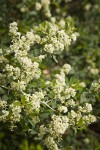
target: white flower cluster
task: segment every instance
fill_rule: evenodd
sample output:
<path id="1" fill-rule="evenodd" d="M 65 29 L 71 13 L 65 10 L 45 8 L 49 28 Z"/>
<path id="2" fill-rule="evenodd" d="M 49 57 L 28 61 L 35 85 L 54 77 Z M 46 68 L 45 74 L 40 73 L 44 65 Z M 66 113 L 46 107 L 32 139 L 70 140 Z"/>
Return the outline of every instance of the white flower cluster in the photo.
<path id="1" fill-rule="evenodd" d="M 80 102 L 77 98 L 77 94 L 78 90 L 71 83 L 66 80 L 66 76 L 70 73 L 72 67 L 68 64 L 64 64 L 58 73 L 54 75 L 54 80 L 50 75 L 48 82 L 44 74 L 40 74 L 43 70 L 40 64 L 40 69 L 38 64 L 43 62 L 41 61 L 48 55 L 44 54 L 47 52 L 51 54 L 54 54 L 62 52 L 66 46 L 70 45 L 72 40 L 75 41 L 75 35 L 70 35 L 66 34 L 64 30 L 60 30 L 57 26 L 49 24 L 50 25 L 48 31 L 44 31 L 43 35 L 39 36 L 39 32 L 34 30 L 26 33 L 26 35 L 22 35 L 18 32 L 17 23 L 13 22 L 10 26 L 10 34 L 12 37 L 12 43 L 9 49 L 5 50 L 4 55 L 2 49 L 0 61 L 2 70 L 0 74 L 0 89 L 1 93 L 0 106 L 0 122 L 10 122 L 12 130 L 19 123 L 24 122 L 27 126 L 27 131 L 31 132 L 36 130 L 37 135 L 33 137 L 43 140 L 48 149 L 60 150 L 58 144 L 62 139 L 62 137 L 66 131 L 73 127 L 73 126 L 77 127 L 81 127 L 81 125 L 87 125 L 97 120 L 96 119 L 95 116 L 91 115 L 92 108 L 92 104 L 86 103 L 80 104 Z M 100 88 L 97 82 L 92 84 L 95 90 L 99 91 Z M 40 2 L 46 5 L 44 0 Z M 33 126 L 37 126 L 37 130 L 35 127 Z M 43 25 L 46 26 L 46 24 Z"/>
<path id="2" fill-rule="evenodd" d="M 17 28 L 17 23 L 16 22 L 12 22 L 14 23 L 10 24 L 10 28 L 9 32 L 14 35 L 17 35 L 18 27 Z"/>
<path id="3" fill-rule="evenodd" d="M 47 128 L 43 125 L 42 124 L 39 128 L 39 130 L 38 137 L 42 139 L 45 134 L 46 134 L 47 130 Z"/>
<path id="4" fill-rule="evenodd" d="M 81 112 L 88 113 L 92 111 L 92 105 L 88 103 L 86 103 L 84 107 L 80 106 L 79 107 L 79 111 Z"/>
<path id="5" fill-rule="evenodd" d="M 10 118 L 12 123 L 19 122 L 20 120 L 21 114 L 20 116 L 21 111 L 21 107 L 20 106 L 16 106 L 12 103 L 10 106 L 10 109 L 12 114 Z"/>
<path id="6" fill-rule="evenodd" d="M 49 136 L 45 139 L 45 143 L 48 149 L 51 150 L 60 150 L 57 145 L 53 138 L 54 137 Z"/>
<path id="7" fill-rule="evenodd" d="M 18 23 L 14 22 L 10 24 L 10 31 L 9 29 L 10 34 L 12 37 L 12 43 L 14 43 L 10 46 L 11 50 L 15 52 L 15 56 L 21 58 L 19 57 L 26 56 L 27 56 L 27 52 L 30 50 L 30 46 L 34 44 L 34 42 L 39 42 L 40 40 L 40 36 L 38 35 L 34 35 L 33 31 L 27 32 L 26 35 L 22 35 L 22 37 L 20 32 L 18 32 L 18 29 L 17 24 Z"/>
<path id="8" fill-rule="evenodd" d="M 64 19 L 60 19 L 59 23 L 58 21 L 60 27 L 63 28 L 65 27 L 65 23 Z"/>
<path id="9" fill-rule="evenodd" d="M 39 63 L 37 62 L 33 62 L 31 58 L 29 57 L 28 53 L 30 49 L 31 45 L 33 45 L 35 41 L 36 42 L 38 43 L 40 36 L 38 35 L 34 35 L 33 32 L 27 32 L 25 36 L 23 35 L 22 37 L 21 35 L 18 31 L 17 24 L 18 23 L 14 22 L 10 24 L 10 34 L 12 37 L 12 45 L 10 46 L 10 50 L 9 55 L 13 55 L 13 60 L 12 65 L 9 61 L 9 65 L 8 63 L 3 70 L 5 73 L 6 71 L 8 82 L 10 79 L 11 84 L 11 88 L 15 89 L 16 90 L 25 90 L 26 85 L 34 78 L 37 79 L 40 77 L 41 73 L 40 69 L 39 68 Z M 41 57 L 37 59 L 41 60 L 45 58 L 45 57 L 40 56 Z"/>
<path id="10" fill-rule="evenodd" d="M 41 0 L 40 2 L 36 2 L 35 4 L 35 8 L 38 12 L 41 8 L 43 8 L 44 14 L 45 16 L 49 18 L 50 16 L 51 18 L 50 7 L 49 9 L 50 1 L 51 0 Z"/>
<path id="11" fill-rule="evenodd" d="M 90 114 L 89 114 L 92 110 L 92 105 L 88 103 L 86 103 L 85 106 L 81 107 L 83 106 L 78 106 L 78 107 L 77 111 L 71 110 L 70 114 L 69 112 L 69 116 L 70 120 L 69 118 L 69 124 L 72 125 L 79 125 L 80 120 L 84 126 L 84 124 L 89 124 L 96 121 L 96 117 Z"/>
<path id="12" fill-rule="evenodd" d="M 98 93 L 99 93 L 100 89 L 100 78 L 98 81 L 94 81 L 91 86 L 91 89 Z"/>
<path id="13" fill-rule="evenodd" d="M 15 90 L 21 91 L 25 90 L 26 83 L 23 81 L 19 81 L 19 80 L 16 82 L 12 81 L 11 84 L 11 88 Z"/>
<path id="14" fill-rule="evenodd" d="M 59 30 L 59 28 L 54 24 L 55 25 L 49 24 L 49 29 L 50 27 L 49 31 L 49 35 L 48 33 L 47 37 L 42 39 L 42 42 L 46 42 L 45 47 L 44 45 L 44 50 L 49 53 L 51 54 L 55 53 L 53 54 L 58 54 L 62 52 L 64 49 L 65 48 L 67 49 L 69 45 L 70 45 L 72 41 L 75 41 L 78 35 L 78 33 L 72 33 L 72 35 L 68 35 L 65 30 Z"/>
<path id="15" fill-rule="evenodd" d="M 75 101 L 72 99 L 68 99 L 70 100 L 67 100 L 66 104 L 67 108 L 68 106 L 73 107 L 77 106 L 76 105 Z"/>
<path id="16" fill-rule="evenodd" d="M 63 68 L 62 66 L 62 71 L 66 74 L 68 74 L 71 70 L 71 66 L 68 64 L 64 64 Z"/>
<path id="17" fill-rule="evenodd" d="M 3 122 L 7 121 L 7 118 L 9 114 L 9 111 L 5 110 L 2 110 L 1 112 L 2 114 L 0 116 L 0 121 L 4 121 Z"/>
<path id="18" fill-rule="evenodd" d="M 75 89 L 74 89 L 70 87 L 66 87 L 65 92 L 64 90 L 65 97 L 66 99 L 70 99 L 70 98 L 75 96 L 76 94 L 76 93 Z"/>
<path id="19" fill-rule="evenodd" d="M 45 51 L 51 54 L 55 53 L 56 54 L 58 52 L 62 52 L 64 49 L 64 44 L 63 44 L 58 40 L 56 39 L 58 38 L 51 38 L 51 43 L 49 44 L 45 44 L 44 49 Z"/>
<path id="20" fill-rule="evenodd" d="M 5 121 L 10 121 L 12 127 L 15 127 L 15 123 L 19 122 L 21 117 L 21 106 L 14 104 L 16 103 L 20 103 L 17 101 L 15 101 L 9 105 L 6 101 L 2 100 L 0 100 L 0 102 L 1 106 L 0 104 L 1 109 L 2 109 L 0 113 L 1 113 L 0 117 L 0 121 L 7 122 Z"/>
<path id="21" fill-rule="evenodd" d="M 89 66 L 88 69 L 93 76 L 94 74 L 94 76 L 99 74 L 100 70 L 100 69 L 99 69 L 95 67 Z"/>
<path id="22" fill-rule="evenodd" d="M 48 18 L 53 22 L 55 22 L 55 18 L 52 14 L 51 10 L 50 9 L 50 4 L 52 4 L 53 2 L 50 1 L 52 0 L 41 0 L 37 2 L 35 2 L 35 7 L 36 11 L 40 11 L 42 8 L 43 15 L 44 15 Z M 72 0 L 65 0 L 65 3 L 67 3 L 71 1 Z M 59 9 L 57 6 L 57 11 L 59 11 Z M 60 3 L 60 2 L 61 1 L 57 2 Z M 54 3 L 55 4 L 55 1 Z M 25 9 L 25 8 L 24 7 L 24 9 Z M 63 14 L 64 14 L 64 13 L 63 12 Z"/>
<path id="23" fill-rule="evenodd" d="M 15 80 L 19 78 L 21 73 L 20 70 L 21 69 L 17 67 L 13 67 L 12 65 L 7 64 L 5 67 L 5 71 L 7 72 L 8 79 L 12 79 Z"/>
<path id="24" fill-rule="evenodd" d="M 54 137 L 59 137 L 59 136 L 64 134 L 66 130 L 67 128 L 68 130 L 69 123 L 68 125 L 68 120 L 69 120 L 67 116 L 61 116 L 53 115 L 52 117 L 52 121 L 51 121 L 49 126 L 50 130 L 50 132 L 53 136 Z"/>
<path id="25" fill-rule="evenodd" d="M 71 43 L 71 38 L 66 34 L 64 30 L 61 30 L 57 32 L 58 36 L 58 40 L 63 44 L 69 46 Z"/>
<path id="26" fill-rule="evenodd" d="M 9 112 L 10 111 L 6 110 L 7 105 L 7 101 L 0 99 L 0 114 L 1 112 L 0 117 L 0 121 L 1 121 L 5 122 L 9 114 Z"/>
<path id="27" fill-rule="evenodd" d="M 59 106 L 58 111 L 59 109 L 59 113 L 60 112 L 66 113 L 68 110 L 66 106 Z"/>
<path id="28" fill-rule="evenodd" d="M 66 86 L 65 78 L 65 74 L 68 74 L 71 70 L 71 66 L 69 64 L 65 64 L 62 68 L 60 74 L 57 74 L 55 75 L 56 79 L 55 85 L 53 86 L 53 90 L 55 94 L 55 97 L 59 99 L 63 104 L 64 101 L 64 104 L 66 100 L 72 98 L 70 97 L 74 97 L 76 94 L 76 92 L 74 88 L 70 87 L 67 85 Z"/>
<path id="29" fill-rule="evenodd" d="M 94 122 L 96 122 L 96 117 L 93 115 L 89 114 L 88 116 L 83 116 L 83 123 L 86 124 L 90 124 Z"/>
<path id="30" fill-rule="evenodd" d="M 51 120 L 47 123 L 45 125 L 45 123 L 40 126 L 38 136 L 40 139 L 44 139 L 44 141 L 48 149 L 59 149 L 59 146 L 56 145 L 56 139 L 58 142 L 62 140 L 62 136 L 69 128 L 70 127 L 76 126 L 78 127 L 89 124 L 96 121 L 96 117 L 90 114 L 92 110 L 92 105 L 88 103 L 84 103 L 83 106 L 79 106 L 79 102 L 73 99 L 76 95 L 76 90 L 71 87 L 67 86 L 65 80 L 65 72 L 67 75 L 69 71 L 70 73 L 71 67 L 71 66 L 67 64 L 63 66 L 60 72 L 60 74 L 56 74 L 55 76 L 56 78 L 55 85 L 54 82 L 52 86 L 52 83 L 50 81 L 46 82 L 46 85 L 52 87 L 53 92 L 55 96 L 53 100 L 51 101 L 53 102 L 55 98 L 56 103 L 58 101 L 56 108 L 56 110 L 51 109 L 56 113 L 57 112 L 60 114 L 58 115 L 54 114 L 51 116 Z M 49 106 L 50 109 L 50 105 L 46 105 Z M 49 100 L 48 103 L 46 104 L 49 104 Z M 45 136 L 48 135 L 50 136 Z M 48 140 L 49 138 L 49 142 Z"/>
<path id="31" fill-rule="evenodd" d="M 74 32 L 73 34 L 72 32 L 71 39 L 74 41 L 76 41 L 78 36 L 79 36 L 79 33 L 78 32 Z"/>
<path id="32" fill-rule="evenodd" d="M 38 12 L 42 7 L 41 3 L 37 2 L 35 4 L 35 8 Z"/>
<path id="33" fill-rule="evenodd" d="M 39 112 L 40 110 L 40 108 L 41 100 L 44 99 L 44 94 L 41 90 L 41 92 L 34 92 L 36 93 L 32 94 L 32 96 L 30 95 L 26 95 L 26 106 L 25 107 L 27 114 L 30 114 L 34 112 Z"/>
<path id="34" fill-rule="evenodd" d="M 3 100 L 0 99 L 0 108 L 5 108 L 7 106 L 7 102 Z"/>

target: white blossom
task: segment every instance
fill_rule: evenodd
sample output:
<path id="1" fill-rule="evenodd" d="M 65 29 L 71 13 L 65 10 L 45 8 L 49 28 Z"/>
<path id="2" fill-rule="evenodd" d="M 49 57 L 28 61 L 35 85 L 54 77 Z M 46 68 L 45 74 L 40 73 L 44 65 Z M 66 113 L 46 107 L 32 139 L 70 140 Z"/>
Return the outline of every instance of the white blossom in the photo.
<path id="1" fill-rule="evenodd" d="M 83 118 L 82 118 L 84 123 L 87 124 L 89 124 L 96 121 L 96 117 L 93 115 L 89 114 L 88 116 L 83 116 Z"/>
<path id="2" fill-rule="evenodd" d="M 48 52 L 52 54 L 54 51 L 54 46 L 51 44 L 47 44 L 44 46 L 44 50 L 47 52 Z"/>
<path id="3" fill-rule="evenodd" d="M 66 106 L 61 106 L 57 109 L 61 112 L 62 112 L 66 113 L 68 110 Z"/>
<path id="4" fill-rule="evenodd" d="M 50 132 L 56 135 L 54 136 L 59 136 L 60 134 L 64 134 L 69 125 L 68 123 L 68 119 L 69 120 L 67 116 L 59 116 L 53 115 L 52 118 L 52 122 L 51 120 L 50 127 L 52 131 Z"/>
<path id="5" fill-rule="evenodd" d="M 60 150 L 57 145 L 53 138 L 54 137 L 49 136 L 45 139 L 45 143 L 48 149 L 51 150 Z"/>
<path id="6" fill-rule="evenodd" d="M 42 8 L 41 3 L 37 2 L 36 1 L 35 6 L 36 10 L 40 10 Z"/>
<path id="7" fill-rule="evenodd" d="M 67 75 L 71 70 L 71 66 L 68 64 L 64 64 L 63 68 L 62 69 Z"/>
<path id="8" fill-rule="evenodd" d="M 10 118 L 11 120 L 11 122 L 19 122 L 20 120 L 21 115 L 20 117 L 21 110 L 21 107 L 19 106 L 15 106 L 13 103 L 12 105 L 11 103 L 10 108 L 12 112 L 12 114 Z"/>

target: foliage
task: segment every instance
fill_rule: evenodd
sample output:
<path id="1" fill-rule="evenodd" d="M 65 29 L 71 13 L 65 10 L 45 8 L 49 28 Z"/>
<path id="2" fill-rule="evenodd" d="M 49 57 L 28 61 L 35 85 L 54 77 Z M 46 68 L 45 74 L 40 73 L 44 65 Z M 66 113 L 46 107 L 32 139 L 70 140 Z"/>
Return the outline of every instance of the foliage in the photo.
<path id="1" fill-rule="evenodd" d="M 0 10 L 1 14 L 0 21 L 1 21 L 0 30 L 1 35 L 0 64 L 0 123 L 1 139 L 0 148 L 6 150 L 8 143 L 8 139 L 10 138 L 11 145 L 9 145 L 8 149 L 22 149 L 26 146 L 26 149 L 43 149 L 40 147 L 36 146 L 39 142 L 44 149 L 79 149 L 83 150 L 85 145 L 85 149 L 99 149 L 100 147 L 98 135 L 94 128 L 96 125 L 99 131 L 99 117 L 100 113 L 99 109 L 100 103 L 99 101 L 100 97 L 99 93 L 100 89 L 100 82 L 99 75 L 100 71 L 99 67 L 100 65 L 99 34 L 99 1 L 91 1 L 87 0 L 83 1 L 63 0 L 54 1 L 56 0 L 34 0 L 36 1 L 28 0 L 19 0 L 21 1 L 13 0 L 1 0 L 1 4 L 2 6 Z M 86 126 L 97 120 L 98 121 L 94 125 Z M 27 139 L 22 142 L 19 138 Z M 95 114 L 91 115 L 91 110 Z M 9 137 L 9 133 L 12 135 Z M 97 137 L 95 140 L 94 136 Z"/>

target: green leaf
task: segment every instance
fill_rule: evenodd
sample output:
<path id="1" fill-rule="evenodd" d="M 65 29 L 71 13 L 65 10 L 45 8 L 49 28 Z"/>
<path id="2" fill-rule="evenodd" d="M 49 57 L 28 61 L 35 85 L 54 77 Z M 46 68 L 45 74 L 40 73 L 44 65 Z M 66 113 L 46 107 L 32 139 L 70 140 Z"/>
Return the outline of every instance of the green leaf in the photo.
<path id="1" fill-rule="evenodd" d="M 73 150 L 73 147 L 71 146 L 69 146 L 65 149 L 68 150 Z"/>
<path id="2" fill-rule="evenodd" d="M 43 33 L 43 34 L 47 34 L 47 30 L 49 27 L 49 23 L 45 21 L 44 21 L 38 26 L 40 27 L 36 27 L 35 30 L 36 30 Z"/>
<path id="3" fill-rule="evenodd" d="M 23 104 L 25 104 L 25 98 L 24 94 L 21 98 L 22 105 Z"/>
<path id="4" fill-rule="evenodd" d="M 95 98 L 93 94 L 90 92 L 84 92 L 81 96 L 80 101 L 81 103 L 88 102 L 95 102 Z"/>
<path id="5" fill-rule="evenodd" d="M 0 94 L 4 94 L 5 92 L 5 90 L 4 89 L 0 87 Z"/>
<path id="6" fill-rule="evenodd" d="M 8 100 L 8 96 L 7 95 L 3 95 L 2 98 L 3 100 L 7 101 Z"/>
<path id="7" fill-rule="evenodd" d="M 45 21 L 44 20 L 41 24 L 41 28 L 46 30 L 47 28 L 47 22 Z"/>
<path id="8" fill-rule="evenodd" d="M 3 137 L 4 138 L 5 135 L 2 131 L 0 134 L 0 141 Z"/>
<path id="9" fill-rule="evenodd" d="M 12 104 L 14 104 L 14 106 L 21 106 L 21 103 L 18 101 L 16 101 Z"/>
<path id="10" fill-rule="evenodd" d="M 44 119 L 49 118 L 47 117 L 51 114 L 49 113 L 43 113 L 40 115 L 42 119 Z"/>
<path id="11" fill-rule="evenodd" d="M 35 125 L 33 121 L 32 120 L 28 120 L 28 122 L 32 125 L 30 126 L 35 127 Z"/>
<path id="12" fill-rule="evenodd" d="M 36 146 L 37 150 L 43 150 L 41 146 L 39 145 Z"/>
<path id="13" fill-rule="evenodd" d="M 55 101 L 53 101 L 51 102 L 52 108 L 56 108 L 57 106 L 57 102 Z"/>
<path id="14" fill-rule="evenodd" d="M 33 135 L 37 134 L 37 132 L 33 130 L 32 131 L 31 129 L 30 134 Z"/>

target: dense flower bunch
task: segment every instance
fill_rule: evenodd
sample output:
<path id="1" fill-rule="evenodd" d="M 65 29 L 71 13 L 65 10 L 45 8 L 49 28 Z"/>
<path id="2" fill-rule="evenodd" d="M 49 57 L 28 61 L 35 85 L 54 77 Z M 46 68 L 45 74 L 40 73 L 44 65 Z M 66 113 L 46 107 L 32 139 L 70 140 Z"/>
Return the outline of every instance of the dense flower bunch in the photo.
<path id="1" fill-rule="evenodd" d="M 41 67 L 42 60 L 45 61 L 45 58 L 49 55 L 56 55 L 60 54 L 65 50 L 67 50 L 69 45 L 76 40 L 77 34 L 73 30 L 69 32 L 65 29 L 60 29 L 58 25 L 47 22 L 44 22 L 30 31 L 23 35 L 18 31 L 17 22 L 10 23 L 10 35 L 12 38 L 12 43 L 9 48 L 7 48 L 0 50 L 0 62 L 1 66 L 0 75 L 0 91 L 1 95 L 0 102 L 0 122 L 9 129 L 13 130 L 20 127 L 24 130 L 24 127 L 30 134 L 34 134 L 34 140 L 42 141 L 42 144 L 47 146 L 48 149 L 52 150 L 52 149 L 56 150 L 64 148 L 58 144 L 63 140 L 63 136 L 70 128 L 74 129 L 78 129 L 84 127 L 84 126 L 96 121 L 95 116 L 91 114 L 92 109 L 92 105 L 87 102 L 81 102 L 81 98 L 80 92 L 85 86 L 81 83 L 71 83 L 68 79 L 68 75 L 72 69 L 69 64 L 64 64 L 62 68 L 58 69 L 57 73 L 51 74 L 49 78 L 45 77 L 43 73 L 43 69 Z M 38 51 L 37 56 L 34 52 Z M 76 88 L 79 84 L 80 89 Z M 42 80 L 43 84 L 38 82 Z M 24 133 L 26 131 L 21 131 Z"/>
<path id="2" fill-rule="evenodd" d="M 98 81 L 94 81 L 91 86 L 91 88 L 94 92 L 99 93 L 100 89 L 100 78 Z"/>
<path id="3" fill-rule="evenodd" d="M 74 15 L 72 16 L 78 19 L 76 19 L 76 23 L 79 29 L 78 29 L 80 33 L 80 39 L 75 47 L 72 48 L 72 51 L 67 54 L 69 58 L 69 63 L 73 66 L 74 66 L 75 71 L 78 72 L 77 75 L 80 79 L 85 80 L 87 77 L 89 84 L 96 78 L 98 79 L 100 72 L 99 65 L 100 61 L 99 56 L 100 58 L 99 45 L 99 28 L 98 24 L 100 24 L 99 21 L 99 3 L 98 1 L 94 2 L 86 1 L 88 2 L 82 1 L 80 5 L 79 2 L 75 2 L 72 0 L 61 0 L 57 1 L 53 0 L 37 0 L 33 2 L 32 0 L 23 0 L 18 6 L 22 14 L 27 15 L 27 18 L 33 15 L 34 20 L 33 20 L 32 24 L 36 23 L 37 24 L 45 19 L 46 19 L 53 23 L 53 25 L 56 21 L 62 29 L 65 27 L 65 21 L 63 20 L 69 16 Z M 46 46 L 46 50 L 47 52 L 50 48 L 52 52 L 54 47 L 51 44 L 47 44 Z M 77 36 L 73 36 L 78 33 L 74 33 L 72 36 L 75 41 L 76 37 Z M 82 15 L 85 20 L 85 22 L 80 20 Z M 59 46 L 63 51 L 63 45 L 59 44 Z M 62 53 L 62 57 L 65 57 L 66 53 Z M 67 44 L 69 43 L 70 45 L 70 39 L 69 39 Z M 91 23 L 91 26 L 86 25 Z M 78 13 L 79 10 L 82 13 Z M 75 16 L 74 12 L 74 10 L 76 14 L 77 13 Z M 93 20 L 95 20 L 95 24 L 94 22 Z M 59 33 L 63 32 L 62 30 L 61 32 Z M 67 36 L 66 39 L 68 38 Z"/>

